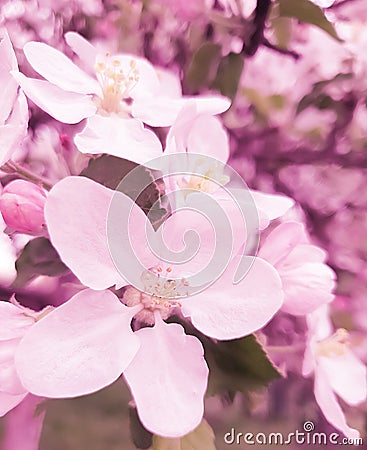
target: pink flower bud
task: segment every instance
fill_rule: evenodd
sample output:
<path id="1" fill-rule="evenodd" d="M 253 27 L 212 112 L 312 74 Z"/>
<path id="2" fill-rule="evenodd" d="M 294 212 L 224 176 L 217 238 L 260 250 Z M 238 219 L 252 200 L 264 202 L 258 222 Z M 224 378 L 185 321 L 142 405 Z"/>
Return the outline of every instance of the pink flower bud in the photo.
<path id="1" fill-rule="evenodd" d="M 6 225 L 14 231 L 35 235 L 43 234 L 46 228 L 44 216 L 44 207 L 46 199 L 46 194 L 42 188 L 30 182 L 22 180 L 15 180 L 6 185 L 0 197 L 0 210 Z"/>

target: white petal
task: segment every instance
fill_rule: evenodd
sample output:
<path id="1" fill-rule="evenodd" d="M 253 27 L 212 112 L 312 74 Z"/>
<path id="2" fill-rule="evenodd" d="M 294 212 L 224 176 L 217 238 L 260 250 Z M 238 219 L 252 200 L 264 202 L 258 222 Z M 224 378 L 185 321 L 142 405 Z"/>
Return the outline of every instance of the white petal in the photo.
<path id="1" fill-rule="evenodd" d="M 207 384 L 208 370 L 203 354 L 203 347 L 197 338 L 185 334 L 183 328 L 177 324 L 167 324 L 160 321 L 152 328 L 144 328 L 136 332 L 141 342 L 140 350 L 123 374 L 132 392 L 140 419 L 147 429 L 156 434 L 169 437 L 177 437 L 188 433 L 198 426 L 202 419 L 203 413 L 203 399 Z"/>
<path id="2" fill-rule="evenodd" d="M 64 90 L 81 94 L 99 94 L 100 90 L 99 83 L 83 71 L 61 52 L 44 43 L 38 42 L 28 42 L 24 47 L 24 52 L 27 59 L 35 71 L 51 83 L 59 87 Z"/>
<path id="3" fill-rule="evenodd" d="M 104 117 L 99 115 L 95 115 L 87 120 L 85 128 L 75 136 L 75 143 L 79 151 L 83 153 L 96 154 L 104 153 L 115 156 L 145 165 L 151 160 L 163 155 L 162 154 L 162 148 L 159 139 L 151 130 L 144 128 L 143 124 L 137 119 L 129 119 L 121 118 L 115 115 Z"/>
<path id="4" fill-rule="evenodd" d="M 29 78 L 25 77 L 21 72 L 12 72 L 13 76 L 18 82 L 27 96 L 29 98 L 42 109 L 57 120 L 64 123 L 73 124 L 80 122 L 82 120 L 95 114 L 97 108 L 93 102 L 92 97 L 87 95 L 72 92 L 68 92 L 52 84 L 47 81 Z"/>

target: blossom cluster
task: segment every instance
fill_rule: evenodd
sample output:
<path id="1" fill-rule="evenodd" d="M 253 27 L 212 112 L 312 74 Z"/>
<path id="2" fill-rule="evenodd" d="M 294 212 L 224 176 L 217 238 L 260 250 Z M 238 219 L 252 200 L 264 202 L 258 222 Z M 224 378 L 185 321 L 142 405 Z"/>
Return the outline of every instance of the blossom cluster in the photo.
<path id="1" fill-rule="evenodd" d="M 44 399 L 72 398 L 94 393 L 123 377 L 129 389 L 139 425 L 150 437 L 147 447 L 157 450 L 159 439 L 183 440 L 204 425 L 206 398 L 248 393 L 257 387 L 273 383 L 262 401 L 270 411 L 271 396 L 297 378 L 299 391 L 313 385 L 310 401 L 320 420 L 352 439 L 359 438 L 367 393 L 365 308 L 366 254 L 363 236 L 367 203 L 362 193 L 365 179 L 365 76 L 367 67 L 362 48 L 365 38 L 363 7 L 342 2 L 303 0 L 313 18 L 306 18 L 288 0 L 243 2 L 231 1 L 76 1 L 4 1 L 0 6 L 0 223 L 0 413 L 6 420 L 4 443 L 6 450 L 38 449 L 44 414 L 33 414 Z M 244 358 L 257 375 L 251 383 L 237 361 Z M 14 431 L 21 416 L 33 435 Z M 294 417 L 305 418 L 300 410 Z"/>

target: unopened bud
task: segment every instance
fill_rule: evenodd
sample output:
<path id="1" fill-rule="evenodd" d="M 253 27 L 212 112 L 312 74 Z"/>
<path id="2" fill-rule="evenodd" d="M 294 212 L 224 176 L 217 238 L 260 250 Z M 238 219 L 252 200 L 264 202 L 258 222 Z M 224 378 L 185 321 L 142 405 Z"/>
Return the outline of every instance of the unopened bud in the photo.
<path id="1" fill-rule="evenodd" d="M 46 194 L 42 188 L 30 182 L 22 180 L 15 180 L 6 185 L 0 197 L 0 210 L 7 226 L 14 231 L 28 234 L 37 235 L 43 234 L 46 228 L 44 216 L 44 207 L 46 199 Z"/>

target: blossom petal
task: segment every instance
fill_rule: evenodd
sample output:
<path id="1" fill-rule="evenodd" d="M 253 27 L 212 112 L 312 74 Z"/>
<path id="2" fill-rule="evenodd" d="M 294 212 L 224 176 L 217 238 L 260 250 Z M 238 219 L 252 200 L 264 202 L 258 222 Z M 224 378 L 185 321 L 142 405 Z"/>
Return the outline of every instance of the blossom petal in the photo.
<path id="1" fill-rule="evenodd" d="M 311 313 L 306 316 L 306 319 L 309 332 L 308 333 L 310 342 L 316 343 L 330 337 L 333 333 L 334 328 L 330 318 L 330 308 L 328 304 L 323 304 L 317 309 Z"/>
<path id="2" fill-rule="evenodd" d="M 194 122 L 188 137 L 188 148 L 190 152 L 201 154 L 217 159 L 225 164 L 227 162 L 229 155 L 229 143 L 228 136 L 219 119 L 209 115 L 200 115 Z"/>
<path id="3" fill-rule="evenodd" d="M 0 392 L 0 417 L 2 417 L 19 404 L 28 394 L 29 393 L 25 393 L 20 395 L 15 395 L 9 394 L 5 392 Z"/>
<path id="4" fill-rule="evenodd" d="M 9 302 L 1 301 L 0 304 L 0 319 L 1 323 L 0 334 L 0 341 L 18 338 L 24 335 L 28 328 L 34 324 L 34 320 L 32 317 L 28 316 L 18 307 Z"/>
<path id="5" fill-rule="evenodd" d="M 30 394 L 26 396 L 19 406 L 12 411 L 6 418 L 6 427 L 2 438 L 3 450 L 11 450 L 15 449 L 30 450 L 38 450 L 39 446 L 44 419 L 46 412 L 46 408 L 39 408 L 43 400 L 43 399 Z"/>
<path id="6" fill-rule="evenodd" d="M 167 144 L 165 154 L 180 152 L 188 152 L 207 156 L 219 160 L 225 164 L 229 156 L 229 143 L 228 136 L 219 119 L 207 114 L 198 114 L 195 102 L 193 100 L 187 102 L 178 115 L 167 136 Z"/>
<path id="7" fill-rule="evenodd" d="M 0 392 L 6 392 L 13 395 L 18 395 L 23 394 L 25 390 L 20 381 L 14 366 L 14 357 L 15 353 L 20 341 L 19 339 L 13 339 L 6 341 L 0 341 Z"/>
<path id="8" fill-rule="evenodd" d="M 16 268 L 15 269 L 16 253 L 15 249 L 13 246 L 9 237 L 4 233 L 0 231 L 0 283 L 6 285 L 10 285 L 15 279 L 17 275 Z M 0 316 L 1 314 L 1 308 L 0 310 Z"/>
<path id="9" fill-rule="evenodd" d="M 267 194 L 251 190 L 251 194 L 253 198 L 258 209 L 264 211 L 270 220 L 276 219 L 282 216 L 293 206 L 295 202 L 291 198 L 281 195 Z"/>
<path id="10" fill-rule="evenodd" d="M 97 290 L 107 288 L 114 285 L 121 286 L 126 284 L 116 269 L 111 258 L 107 245 L 106 224 L 109 206 L 115 192 L 85 177 L 66 177 L 54 186 L 48 196 L 45 208 L 45 217 L 51 240 L 63 261 L 74 273 L 84 285 Z"/>
<path id="11" fill-rule="evenodd" d="M 58 50 L 44 43 L 38 42 L 28 42 L 24 47 L 24 52 L 27 59 L 35 71 L 45 78 L 46 80 L 64 90 L 81 94 L 97 94 L 101 91 L 98 82 L 83 71 L 66 56 Z"/>
<path id="12" fill-rule="evenodd" d="M 142 424 L 150 431 L 156 434 L 169 437 L 181 436 L 190 432 L 201 422 L 203 414 L 203 399 L 207 384 L 208 370 L 203 354 L 203 347 L 197 338 L 185 334 L 183 328 L 177 324 L 168 324 L 158 320 L 153 328 L 144 328 L 136 332 L 141 342 L 140 349 L 135 357 L 124 373 L 125 378 L 132 392 Z"/>
<path id="13" fill-rule="evenodd" d="M 281 267 L 285 269 L 291 266 L 302 266 L 306 261 L 310 263 L 323 263 L 326 259 L 327 255 L 325 251 L 319 247 L 309 244 L 298 244 L 291 252 L 283 263 L 281 263 Z"/>
<path id="14" fill-rule="evenodd" d="M 88 117 L 94 115 L 97 109 L 91 97 L 83 94 L 65 91 L 57 86 L 52 84 L 47 81 L 30 78 L 25 77 L 22 73 L 16 71 L 11 73 L 18 82 L 26 94 L 33 102 L 50 115 L 61 122 L 69 124 L 75 124 Z"/>
<path id="15" fill-rule="evenodd" d="M 358 431 L 348 426 L 343 412 L 331 387 L 328 379 L 325 375 L 322 370 L 318 370 L 315 374 L 315 382 L 314 391 L 316 400 L 327 421 L 349 438 L 354 439 L 359 438 L 360 435 Z"/>
<path id="16" fill-rule="evenodd" d="M 12 109 L 17 93 L 18 86 L 17 83 L 12 76 L 10 72 L 18 68 L 16 57 L 7 31 L 6 30 L 1 32 L 0 37 L 0 84 L 1 88 L 0 93 L 0 124 L 3 124 L 8 117 Z"/>
<path id="17" fill-rule="evenodd" d="M 281 281 L 277 272 L 270 264 L 260 258 L 253 258 L 253 264 L 244 278 L 237 284 L 233 284 L 233 278 L 239 262 L 239 257 L 233 260 L 219 280 L 203 292 L 191 297 L 186 298 L 182 301 L 183 305 L 182 310 L 183 314 L 190 317 L 193 325 L 207 336 L 223 340 L 233 339 L 245 336 L 263 327 L 281 307 L 283 300 Z M 250 263 L 249 257 L 244 257 Z"/>
<path id="18" fill-rule="evenodd" d="M 147 59 L 139 57 L 135 55 L 124 54 L 122 55 L 117 55 L 113 58 L 119 60 L 124 71 L 127 75 L 131 70 L 131 63 L 135 64 L 138 76 L 138 80 L 134 87 L 129 91 L 130 97 L 134 99 L 139 98 L 144 98 L 148 96 L 156 95 L 159 91 L 160 85 L 157 72 L 152 64 Z"/>
<path id="19" fill-rule="evenodd" d="M 184 105 L 184 101 L 181 99 L 174 99 L 162 97 L 149 97 L 141 98 L 135 99 L 132 105 L 132 115 L 147 124 L 154 127 L 171 126 L 177 117 L 181 109 Z"/>
<path id="20" fill-rule="evenodd" d="M 167 96 L 170 98 L 182 98 L 182 91 L 181 82 L 179 76 L 175 72 L 159 67 L 160 68 L 155 67 L 156 72 L 159 80 L 160 86 L 159 91 L 155 94 L 158 96 L 162 95 Z"/>
<path id="21" fill-rule="evenodd" d="M 342 355 L 334 355 L 331 357 L 326 357 L 320 356 L 318 359 L 318 363 L 327 378 L 331 388 L 347 403 L 354 406 L 364 401 L 367 395 L 367 375 L 365 365 L 349 350 Z"/>
<path id="22" fill-rule="evenodd" d="M 96 154 L 105 153 L 129 160 L 141 164 L 146 164 L 151 160 L 162 155 L 162 147 L 158 138 L 151 130 L 146 129 L 140 121 L 136 119 L 126 119 L 113 115 L 106 117 L 96 115 L 89 118 L 85 127 L 75 138 L 75 143 L 79 151 L 83 153 Z"/>
<path id="23" fill-rule="evenodd" d="M 13 108 L 5 124 L 6 125 L 0 125 L 0 167 L 10 159 L 14 151 L 17 150 L 26 136 L 28 125 L 28 106 L 26 98 L 22 91 L 20 92 L 13 105 Z"/>
<path id="24" fill-rule="evenodd" d="M 298 315 L 302 315 L 310 313 L 315 310 L 323 304 L 331 302 L 335 297 L 332 292 L 335 286 L 335 280 L 336 276 L 332 269 L 325 264 L 321 263 L 312 263 L 304 262 L 304 264 L 298 267 L 289 267 L 288 269 L 282 268 L 280 272 L 283 284 L 283 288 L 285 293 L 284 302 L 282 309 L 290 314 Z"/>
<path id="25" fill-rule="evenodd" d="M 129 365 L 139 348 L 139 340 L 131 329 L 132 309 L 123 305 L 115 295 L 109 291 L 98 292 L 87 289 L 78 293 L 68 301 L 48 314 L 31 328 L 20 343 L 16 353 L 15 360 L 17 370 L 22 383 L 28 390 L 36 395 L 54 398 L 73 397 L 94 392 L 110 384 L 117 379 L 125 368 Z"/>
<path id="26" fill-rule="evenodd" d="M 304 228 L 302 224 L 297 222 L 285 222 L 275 228 L 267 237 L 260 249 L 258 256 L 268 261 L 272 264 L 275 265 L 287 257 L 297 244 L 301 243 L 301 242 L 304 237 Z"/>
<path id="27" fill-rule="evenodd" d="M 92 71 L 95 65 L 97 54 L 97 49 L 93 45 L 77 32 L 67 32 L 64 36 L 66 41 L 68 45 L 73 51 L 80 59 L 85 65 L 85 67 Z"/>
<path id="28" fill-rule="evenodd" d="M 201 97 L 183 97 L 179 99 L 175 98 L 153 97 L 148 97 L 135 99 L 132 106 L 132 112 L 133 116 L 138 118 L 149 125 L 158 127 L 163 126 L 169 126 L 173 124 L 181 110 L 186 104 L 188 102 L 194 101 L 197 109 L 198 114 L 208 114 L 213 115 L 221 113 L 227 110 L 230 106 L 230 102 L 227 98 L 219 96 Z"/>
<path id="29" fill-rule="evenodd" d="M 191 99 L 195 101 L 198 113 L 201 114 L 208 114 L 213 115 L 220 114 L 228 110 L 231 105 L 231 101 L 226 97 L 218 95 L 209 95 L 207 96 L 202 96 L 188 97 L 184 98 L 186 101 Z"/>

